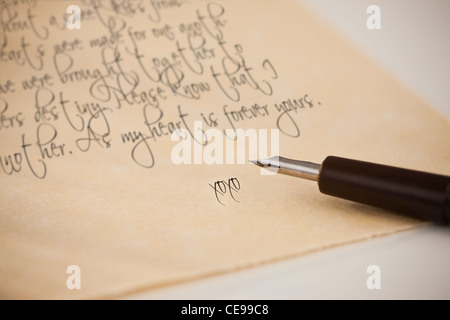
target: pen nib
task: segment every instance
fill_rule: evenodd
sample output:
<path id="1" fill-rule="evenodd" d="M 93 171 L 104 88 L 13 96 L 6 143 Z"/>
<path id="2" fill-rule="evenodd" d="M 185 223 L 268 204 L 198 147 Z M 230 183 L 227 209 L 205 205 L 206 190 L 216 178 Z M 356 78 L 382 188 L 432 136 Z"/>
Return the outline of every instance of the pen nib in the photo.
<path id="1" fill-rule="evenodd" d="M 252 160 L 248 161 L 254 164 L 265 169 L 261 172 L 266 172 L 264 175 L 269 174 L 279 173 L 315 181 L 318 181 L 318 177 L 320 172 L 321 165 L 319 164 L 303 161 L 290 159 L 276 156 L 270 158 L 264 159 Z"/>
<path id="2" fill-rule="evenodd" d="M 257 160 L 249 160 L 249 162 L 258 166 L 263 167 L 263 165 Z"/>
<path id="3" fill-rule="evenodd" d="M 264 167 L 269 167 L 271 166 L 270 159 L 265 159 L 261 160 L 249 160 L 249 162 L 258 166 L 261 167 L 266 168 Z"/>

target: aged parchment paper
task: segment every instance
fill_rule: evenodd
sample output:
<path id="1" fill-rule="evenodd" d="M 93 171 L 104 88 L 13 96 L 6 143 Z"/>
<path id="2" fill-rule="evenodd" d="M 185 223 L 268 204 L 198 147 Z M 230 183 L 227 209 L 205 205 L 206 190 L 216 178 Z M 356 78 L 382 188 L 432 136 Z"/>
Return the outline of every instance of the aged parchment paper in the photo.
<path id="1" fill-rule="evenodd" d="M 450 126 L 448 122 L 308 12 L 290 1 L 123 1 L 31 1 L 21 4 L 1 0 L 0 109 L 1 113 L 0 150 L 0 298 L 105 298 L 257 265 L 329 247 L 416 227 L 420 222 L 380 210 L 321 195 L 314 183 L 282 176 L 264 176 L 252 165 L 172 164 L 171 151 L 176 144 L 167 133 L 177 126 L 194 131 L 194 120 L 203 121 L 202 128 L 280 129 L 280 152 L 283 156 L 320 162 L 329 154 L 441 173 L 450 175 Z M 66 9 L 71 4 L 77 4 L 82 11 L 80 29 L 68 30 Z M 71 265 L 79 266 L 81 271 L 81 290 L 68 290 L 66 268 Z M 210 184 L 237 178 L 240 187 L 217 194 Z M 260 105 L 260 113 L 238 112 Z M 76 27 L 76 20 L 71 19 L 68 25 Z"/>

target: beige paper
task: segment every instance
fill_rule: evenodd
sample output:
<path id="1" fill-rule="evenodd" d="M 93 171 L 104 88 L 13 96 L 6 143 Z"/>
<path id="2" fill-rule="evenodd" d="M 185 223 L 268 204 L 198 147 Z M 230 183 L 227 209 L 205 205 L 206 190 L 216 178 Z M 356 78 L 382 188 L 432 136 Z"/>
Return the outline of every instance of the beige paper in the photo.
<path id="1" fill-rule="evenodd" d="M 283 156 L 320 162 L 329 154 L 442 173 L 450 174 L 449 123 L 305 10 L 290 1 L 130 1 L 114 8 L 106 1 L 70 1 L 82 9 L 81 29 L 68 30 L 66 25 L 68 1 L 31 1 L 22 6 L 7 0 L 1 2 L 2 14 L 0 76 L 0 160 L 0 298 L 107 298 L 265 263 L 329 247 L 411 228 L 418 225 L 419 221 L 320 194 L 315 183 L 283 176 L 264 176 L 252 165 L 173 164 L 171 154 L 176 143 L 167 134 L 152 140 L 151 134 L 177 126 L 193 130 L 195 121 L 205 116 L 202 126 L 206 131 L 214 118 L 220 130 L 232 127 L 224 111 L 231 112 L 258 105 L 267 108 L 269 115 L 231 122 L 236 129 L 280 128 L 280 152 Z M 81 271 L 81 289 L 69 290 L 67 267 L 77 265 Z M 216 194 L 210 183 L 239 181 L 235 189 Z M 303 108 L 284 113 L 275 107 L 288 106 L 289 98 Z M 23 89 L 24 79 L 33 88 Z M 69 278 L 69 288 L 77 279 Z M 69 26 L 77 25 L 71 16 Z"/>

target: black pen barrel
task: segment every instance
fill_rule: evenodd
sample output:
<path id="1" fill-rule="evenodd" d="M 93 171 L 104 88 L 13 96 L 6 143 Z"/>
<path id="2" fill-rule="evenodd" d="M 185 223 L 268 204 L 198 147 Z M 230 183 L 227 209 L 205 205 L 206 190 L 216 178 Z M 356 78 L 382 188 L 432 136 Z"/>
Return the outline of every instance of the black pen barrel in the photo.
<path id="1" fill-rule="evenodd" d="M 337 157 L 329 155 L 321 165 L 318 181 L 320 191 L 325 194 L 393 211 L 423 220 L 433 221 L 442 224 L 448 224 L 450 219 L 450 177 L 441 175 L 383 165 Z"/>

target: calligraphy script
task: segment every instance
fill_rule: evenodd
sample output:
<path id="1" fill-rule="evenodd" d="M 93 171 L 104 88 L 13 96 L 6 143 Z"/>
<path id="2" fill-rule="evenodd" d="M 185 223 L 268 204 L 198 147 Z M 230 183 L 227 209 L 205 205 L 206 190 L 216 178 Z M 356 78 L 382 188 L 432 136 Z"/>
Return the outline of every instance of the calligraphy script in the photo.
<path id="1" fill-rule="evenodd" d="M 80 29 L 68 30 L 68 15 L 63 1 L 3 0 L 0 4 L 0 135 L 3 145 L 0 149 L 0 174 L 13 175 L 29 170 L 36 178 L 45 179 L 50 169 L 50 162 L 59 161 L 76 153 L 88 153 L 92 150 L 126 148 L 131 161 L 144 168 L 153 168 L 159 155 L 153 151 L 153 145 L 161 141 L 170 141 L 170 135 L 180 129 L 187 130 L 194 139 L 193 120 L 200 120 L 208 127 L 236 128 L 266 116 L 273 119 L 273 123 L 284 135 L 294 138 L 301 137 L 297 115 L 303 110 L 313 109 L 321 105 L 320 101 L 304 92 L 295 97 L 287 97 L 275 103 L 267 103 L 266 99 L 274 94 L 274 83 L 280 78 L 276 66 L 269 57 L 248 59 L 245 43 L 229 37 L 227 31 L 235 21 L 228 19 L 226 1 L 141 0 L 129 1 L 79 1 Z M 119 119 L 125 115 L 134 117 L 132 123 L 112 121 L 114 117 Z M 217 105 L 204 106 L 206 97 L 217 97 Z M 207 138 L 198 143 L 205 145 L 210 142 Z M 243 103 L 253 96 L 254 103 Z"/>

